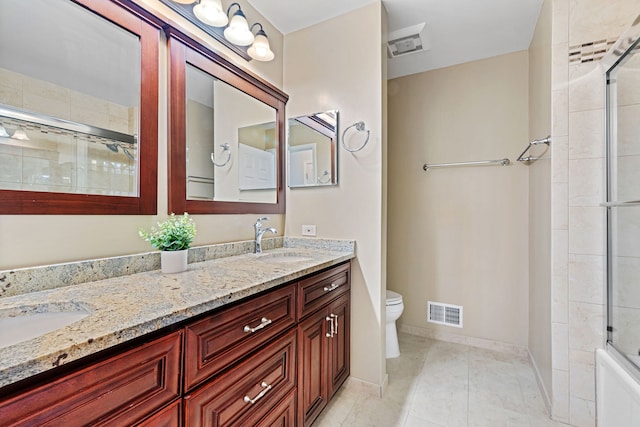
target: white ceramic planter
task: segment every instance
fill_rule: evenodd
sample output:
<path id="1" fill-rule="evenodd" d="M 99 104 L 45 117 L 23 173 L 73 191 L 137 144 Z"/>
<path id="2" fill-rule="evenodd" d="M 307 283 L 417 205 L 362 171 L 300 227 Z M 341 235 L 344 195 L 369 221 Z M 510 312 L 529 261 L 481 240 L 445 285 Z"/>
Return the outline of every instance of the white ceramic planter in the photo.
<path id="1" fill-rule="evenodd" d="M 178 251 L 161 251 L 161 269 L 162 273 L 176 273 L 186 271 L 187 267 L 188 255 L 188 249 Z"/>

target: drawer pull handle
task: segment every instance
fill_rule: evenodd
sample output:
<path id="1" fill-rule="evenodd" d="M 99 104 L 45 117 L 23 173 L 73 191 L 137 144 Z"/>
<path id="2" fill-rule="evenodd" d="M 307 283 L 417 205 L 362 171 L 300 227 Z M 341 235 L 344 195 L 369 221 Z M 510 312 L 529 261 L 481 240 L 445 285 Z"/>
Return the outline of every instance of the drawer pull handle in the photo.
<path id="1" fill-rule="evenodd" d="M 333 315 L 332 315 L 325 317 L 325 320 L 330 322 L 330 332 L 325 333 L 326 337 L 331 338 L 334 336 L 334 322 Z"/>
<path id="2" fill-rule="evenodd" d="M 326 286 L 322 289 L 326 292 L 330 292 L 336 289 L 340 286 L 338 283 L 333 283 L 329 286 Z"/>
<path id="3" fill-rule="evenodd" d="M 264 389 L 254 398 L 253 399 L 246 395 L 245 394 L 244 399 L 243 399 L 245 403 L 253 404 L 263 397 L 268 391 L 272 389 L 272 385 L 269 384 L 264 381 L 261 383 L 261 387 Z"/>
<path id="4" fill-rule="evenodd" d="M 254 328 L 250 327 L 249 325 L 245 325 L 243 329 L 244 332 L 249 333 L 253 333 L 263 328 L 272 323 L 272 320 L 264 317 L 261 319 L 261 323 Z"/>

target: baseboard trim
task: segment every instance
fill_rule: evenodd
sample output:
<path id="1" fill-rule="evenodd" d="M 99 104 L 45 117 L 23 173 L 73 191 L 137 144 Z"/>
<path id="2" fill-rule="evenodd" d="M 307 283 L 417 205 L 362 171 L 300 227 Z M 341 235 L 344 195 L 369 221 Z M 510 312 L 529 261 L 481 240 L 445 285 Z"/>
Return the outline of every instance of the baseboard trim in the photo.
<path id="1" fill-rule="evenodd" d="M 388 376 L 386 373 L 382 384 L 376 384 L 365 381 L 351 376 L 347 378 L 344 385 L 345 389 L 348 389 L 352 391 L 372 397 L 382 397 L 383 393 L 385 392 L 388 385 Z"/>
<path id="2" fill-rule="evenodd" d="M 548 416 L 551 417 L 552 406 L 550 397 L 545 386 L 541 375 L 537 365 L 533 356 L 528 349 L 528 354 L 529 362 L 533 369 L 538 387 L 541 393 L 545 406 Z"/>
<path id="3" fill-rule="evenodd" d="M 412 335 L 448 342 L 456 343 L 486 349 L 497 351 L 503 353 L 511 354 L 528 360 L 529 354 L 527 347 L 521 346 L 514 344 L 480 338 L 472 337 L 449 333 L 444 331 L 402 324 L 399 331 Z"/>

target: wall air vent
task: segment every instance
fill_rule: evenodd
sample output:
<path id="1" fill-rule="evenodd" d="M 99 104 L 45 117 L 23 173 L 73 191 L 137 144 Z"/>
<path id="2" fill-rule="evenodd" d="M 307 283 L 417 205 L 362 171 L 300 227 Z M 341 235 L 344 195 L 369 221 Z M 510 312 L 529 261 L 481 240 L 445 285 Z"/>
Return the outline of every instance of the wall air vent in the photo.
<path id="1" fill-rule="evenodd" d="M 388 54 L 389 59 L 413 53 L 416 53 L 426 51 L 430 49 L 430 45 L 426 39 L 425 34 L 425 23 L 420 24 L 397 30 L 389 33 L 387 38 Z"/>
<path id="2" fill-rule="evenodd" d="M 428 311 L 427 322 L 463 328 L 463 307 L 454 305 L 428 301 Z"/>

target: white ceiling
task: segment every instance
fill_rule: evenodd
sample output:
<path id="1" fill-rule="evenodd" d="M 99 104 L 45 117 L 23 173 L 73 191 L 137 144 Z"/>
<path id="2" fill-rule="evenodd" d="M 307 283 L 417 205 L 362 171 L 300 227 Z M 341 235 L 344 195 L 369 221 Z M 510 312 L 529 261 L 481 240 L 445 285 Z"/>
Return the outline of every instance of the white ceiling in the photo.
<path id="1" fill-rule="evenodd" d="M 388 13 L 389 32 L 426 21 L 425 36 L 432 49 L 388 60 L 388 77 L 393 78 L 527 49 L 530 43 L 543 0 L 381 0 Z M 375 0 L 247 0 L 283 34 L 290 33 L 345 13 L 373 2 Z"/>

